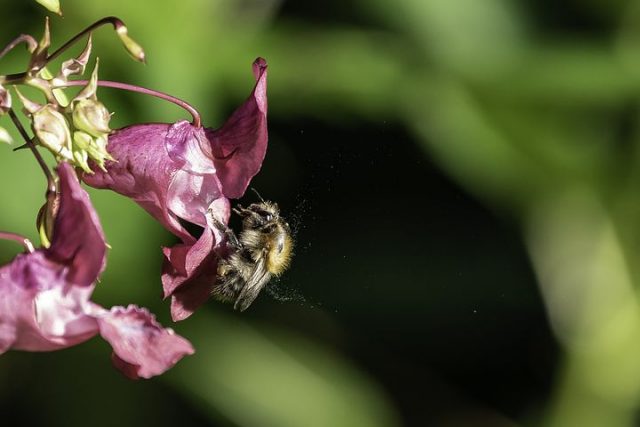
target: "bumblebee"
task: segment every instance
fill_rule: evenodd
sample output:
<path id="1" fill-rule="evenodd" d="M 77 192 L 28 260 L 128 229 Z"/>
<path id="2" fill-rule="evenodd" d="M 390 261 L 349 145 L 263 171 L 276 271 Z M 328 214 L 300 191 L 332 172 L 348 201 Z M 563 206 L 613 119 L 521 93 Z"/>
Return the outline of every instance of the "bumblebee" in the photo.
<path id="1" fill-rule="evenodd" d="M 258 295 L 264 286 L 270 281 L 273 276 L 280 276 L 289 266 L 293 252 L 293 240 L 289 225 L 280 215 L 279 208 L 276 203 L 263 200 L 259 203 L 254 203 L 245 208 L 239 205 L 232 211 L 242 217 L 242 228 L 238 237 L 229 227 L 217 220 L 213 221 L 215 227 L 226 236 L 226 242 L 229 252 L 226 256 L 219 259 L 216 282 L 213 287 L 212 296 L 222 302 L 234 302 L 234 309 L 242 311 L 248 308 Z"/>

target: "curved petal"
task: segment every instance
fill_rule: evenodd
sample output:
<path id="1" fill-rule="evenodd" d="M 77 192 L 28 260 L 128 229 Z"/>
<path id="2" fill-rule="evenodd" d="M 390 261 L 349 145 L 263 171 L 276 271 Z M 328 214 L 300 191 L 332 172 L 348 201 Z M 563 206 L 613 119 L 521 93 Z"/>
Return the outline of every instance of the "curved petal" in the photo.
<path id="1" fill-rule="evenodd" d="M 214 162 L 218 176 L 221 181 L 224 195 L 229 198 L 238 198 L 243 195 L 251 179 L 259 171 L 265 156 L 268 138 L 267 127 L 267 65 L 265 59 L 257 58 L 253 65 L 253 71 L 257 81 L 253 91 L 247 100 L 237 109 L 219 130 L 206 129 L 206 135 L 211 143 L 214 156 Z"/>
<path id="2" fill-rule="evenodd" d="M 207 222 L 201 236 L 194 245 L 182 244 L 176 245 L 170 248 L 162 248 L 165 259 L 163 264 L 162 279 L 164 294 L 165 298 L 171 296 L 171 314 L 174 321 L 184 320 L 188 317 L 201 305 L 206 302 L 210 295 L 216 279 L 217 267 L 217 251 L 219 243 L 223 238 L 218 230 L 212 224 L 212 218 L 226 224 L 230 214 L 230 206 L 227 198 L 220 198 L 211 203 L 205 217 Z"/>
<path id="3" fill-rule="evenodd" d="M 75 285 L 86 286 L 92 285 L 104 269 L 106 258 L 106 247 L 104 234 L 99 220 L 86 192 L 81 187 L 73 169 L 68 163 L 62 163 L 58 166 L 60 202 L 54 225 L 53 236 L 50 248 L 46 252 L 47 257 L 60 263 L 69 266 L 67 277 L 68 282 Z"/>
<path id="4" fill-rule="evenodd" d="M 216 172 L 213 162 L 213 156 L 211 152 L 211 147 L 206 137 L 204 130 L 200 127 L 197 128 L 187 121 L 183 120 L 172 125 L 168 130 L 165 141 L 165 147 L 170 158 L 176 163 L 176 167 L 189 172 L 197 174 L 210 174 Z"/>
<path id="5" fill-rule="evenodd" d="M 86 193 L 80 186 L 74 171 L 70 165 L 62 163 L 58 168 L 60 194 L 58 211 L 56 215 L 51 248 L 19 255 L 9 264 L 0 269 L 0 348 L 3 352 L 9 348 L 33 351 L 50 351 L 75 345 L 88 339 L 97 333 L 97 324 L 83 310 L 93 290 L 93 284 L 104 268 L 106 247 L 101 225 Z"/>
<path id="6" fill-rule="evenodd" d="M 44 251 L 39 250 L 32 253 L 19 255 L 9 264 L 0 269 L 0 354 L 10 348 L 31 351 L 48 351 L 60 349 L 75 345 L 85 341 L 97 333 L 97 324 L 82 310 L 93 288 L 90 287 L 69 286 L 65 278 L 66 267 L 46 258 Z"/>
<path id="7" fill-rule="evenodd" d="M 195 175 L 185 171 L 179 170 L 174 175 L 167 192 L 167 206 L 173 214 L 185 220 L 203 227 L 206 225 L 206 213 L 211 204 L 217 201 L 222 201 L 228 206 L 229 202 L 222 194 L 221 186 L 219 180 L 215 174 Z"/>
<path id="8" fill-rule="evenodd" d="M 165 259 L 163 263 L 162 280 L 165 297 L 172 296 L 172 320 L 177 321 L 182 320 L 188 317 L 201 305 L 206 301 L 210 294 L 215 280 L 217 265 L 217 258 L 214 251 L 215 238 L 211 230 L 205 228 L 199 240 L 193 245 L 179 245 L 169 248 L 162 248 Z"/>
<path id="9" fill-rule="evenodd" d="M 145 309 L 130 304 L 127 308 L 121 307 L 114 307 L 109 311 L 104 310 L 97 318 L 101 336 L 110 343 L 113 349 L 112 359 L 115 366 L 131 379 L 146 378 L 161 374 L 173 366 L 183 357 L 195 353 L 192 345 L 184 338 L 174 333 L 172 329 L 163 327 L 156 321 L 154 316 Z"/>
<path id="10" fill-rule="evenodd" d="M 165 140 L 171 124 L 143 124 L 128 127 L 118 130 L 109 136 L 108 152 L 117 160 L 105 162 L 106 172 L 94 167 L 94 174 L 83 174 L 83 181 L 94 188 L 109 189 L 130 198 L 136 202 L 155 218 L 166 228 L 185 242 L 195 242 L 194 238 L 188 233 L 168 207 L 168 190 L 177 169 L 175 163 L 168 155 L 165 148 Z"/>

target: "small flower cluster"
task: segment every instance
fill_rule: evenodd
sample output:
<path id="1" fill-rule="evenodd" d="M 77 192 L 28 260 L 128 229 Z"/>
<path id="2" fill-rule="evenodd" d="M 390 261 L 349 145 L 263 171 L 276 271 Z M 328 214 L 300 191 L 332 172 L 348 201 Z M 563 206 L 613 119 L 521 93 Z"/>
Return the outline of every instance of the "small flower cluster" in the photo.
<path id="1" fill-rule="evenodd" d="M 106 263 L 106 241 L 97 215 L 80 181 L 96 188 L 110 189 L 135 201 L 182 241 L 175 246 L 163 249 L 164 261 L 162 280 L 165 298 L 170 298 L 173 321 L 185 319 L 210 297 L 216 279 L 217 263 L 226 237 L 224 232 L 231 211 L 229 199 L 241 197 L 261 166 L 267 147 L 266 62 L 260 58 L 252 64 L 256 85 L 249 97 L 219 129 L 203 128 L 196 110 L 185 102 L 166 94 L 119 82 L 98 80 L 98 60 L 88 80 L 73 80 L 83 75 L 91 54 L 91 33 L 101 25 L 112 24 L 131 57 L 144 62 L 144 50 L 128 36 L 127 29 L 119 19 L 111 17 L 97 21 L 50 55 L 49 23 L 40 42 L 27 35 L 21 35 L 0 52 L 0 57 L 21 43 L 26 43 L 31 56 L 26 72 L 0 76 L 0 116 L 7 116 L 16 126 L 47 177 L 46 202 L 37 217 L 42 244 L 37 250 L 25 237 L 9 232 L 0 232 L 0 238 L 14 240 L 24 245 L 25 251 L 0 268 L 0 354 L 8 350 L 49 351 L 74 346 L 98 334 L 111 344 L 113 364 L 129 378 L 148 378 L 166 371 L 184 356 L 194 352 L 191 344 L 168 328 L 162 327 L 146 309 L 133 306 L 105 309 L 90 299 Z M 138 124 L 114 131 L 109 128 L 110 112 L 96 97 L 99 86 L 122 89 L 155 96 L 176 103 L 192 114 L 193 122 Z M 46 65 L 85 35 L 88 43 L 80 55 L 64 62 L 56 75 L 49 72 Z M 22 126 L 13 106 L 9 88 L 13 88 L 31 125 L 34 138 Z M 19 84 L 36 88 L 44 97 L 45 103 L 33 102 L 18 89 Z M 51 172 L 37 148 L 41 146 L 53 154 L 58 166 Z M 202 227 L 203 233 L 195 238 L 184 226 L 185 221 Z M 71 98 L 64 90 L 72 86 L 82 86 L 81 90 Z M 11 142 L 8 131 L 0 126 L 0 141 Z M 43 1 L 55 8 L 58 2 Z"/>

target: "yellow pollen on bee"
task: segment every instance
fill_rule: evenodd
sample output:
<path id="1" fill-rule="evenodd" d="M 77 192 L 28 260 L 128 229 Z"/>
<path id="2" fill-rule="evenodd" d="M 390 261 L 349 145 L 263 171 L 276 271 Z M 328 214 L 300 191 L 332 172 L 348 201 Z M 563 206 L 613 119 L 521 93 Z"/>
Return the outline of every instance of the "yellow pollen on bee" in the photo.
<path id="1" fill-rule="evenodd" d="M 272 247 L 269 252 L 267 258 L 267 268 L 269 272 L 277 276 L 286 271 L 289 266 L 292 257 L 293 247 L 293 240 L 289 235 L 285 236 L 283 241 L 282 250 L 279 252 L 277 247 Z"/>

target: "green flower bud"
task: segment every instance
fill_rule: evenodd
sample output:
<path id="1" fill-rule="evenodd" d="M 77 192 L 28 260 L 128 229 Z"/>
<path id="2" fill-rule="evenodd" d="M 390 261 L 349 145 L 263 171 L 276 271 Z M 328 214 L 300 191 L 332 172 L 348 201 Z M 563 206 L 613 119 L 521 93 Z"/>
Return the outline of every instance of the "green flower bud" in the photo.
<path id="1" fill-rule="evenodd" d="M 31 115 L 39 111 L 43 108 L 43 105 L 36 102 L 32 101 L 27 98 L 20 92 L 16 86 L 14 86 L 14 90 L 15 90 L 24 108 L 23 108 L 25 112 Z"/>
<path id="2" fill-rule="evenodd" d="M 73 161 L 73 156 L 71 150 L 71 137 L 68 123 L 62 114 L 54 109 L 51 105 L 47 104 L 32 115 L 33 120 L 32 125 L 34 132 L 42 144 L 56 155 L 69 160 Z"/>
<path id="3" fill-rule="evenodd" d="M 31 71 L 37 71 L 47 64 L 48 50 L 51 43 L 49 22 L 49 18 L 45 16 L 45 27 L 43 36 L 39 42 L 35 50 L 32 54 L 30 60 L 28 69 Z"/>
<path id="4" fill-rule="evenodd" d="M 48 199 L 46 203 L 41 207 L 37 215 L 36 224 L 41 241 L 42 246 L 46 248 L 50 247 L 55 219 L 59 206 L 59 196 L 52 199 Z"/>
<path id="5" fill-rule="evenodd" d="M 93 172 L 90 168 L 87 162 L 88 162 L 88 155 L 86 151 L 84 150 L 78 150 L 74 149 L 73 151 L 73 155 L 75 162 L 76 165 L 83 169 L 83 171 L 87 172 L 88 173 L 93 174 Z"/>
<path id="6" fill-rule="evenodd" d="M 75 103 L 72 115 L 75 128 L 84 131 L 93 136 L 98 137 L 102 135 L 110 133 L 109 123 L 111 116 L 106 107 L 99 101 L 91 99 L 84 99 Z"/>
<path id="7" fill-rule="evenodd" d="M 99 166 L 103 170 L 105 170 L 104 165 L 104 160 L 113 160 L 113 159 L 106 150 L 107 143 L 107 139 L 106 135 L 100 136 L 95 138 L 85 132 L 80 131 L 76 131 L 73 136 L 74 142 L 74 150 L 81 150 Z M 91 170 L 87 172 L 93 173 Z M 83 168 L 85 168 L 81 165 L 79 166 Z"/>
<path id="8" fill-rule="evenodd" d="M 9 91 L 5 89 L 1 84 L 0 86 L 0 115 L 2 115 L 8 112 L 11 107 L 12 103 L 11 97 Z"/>
<path id="9" fill-rule="evenodd" d="M 62 15 L 62 13 L 60 5 L 59 0 L 36 0 L 36 2 L 40 4 L 46 8 L 50 11 L 59 15 Z"/>
<path id="10" fill-rule="evenodd" d="M 0 127 L 0 142 L 11 144 L 13 141 L 10 135 L 7 130 L 2 127 Z"/>
<path id="11" fill-rule="evenodd" d="M 143 48 L 128 35 L 128 31 L 126 26 L 122 25 L 116 27 L 116 32 L 118 36 L 128 52 L 134 60 L 144 63 L 145 61 L 145 54 Z"/>
<path id="12" fill-rule="evenodd" d="M 61 85 L 67 82 L 69 76 L 74 75 L 82 75 L 84 72 L 90 56 L 92 48 L 92 35 L 89 34 L 85 48 L 78 57 L 67 60 L 62 63 L 60 71 L 53 81 L 53 85 Z"/>

